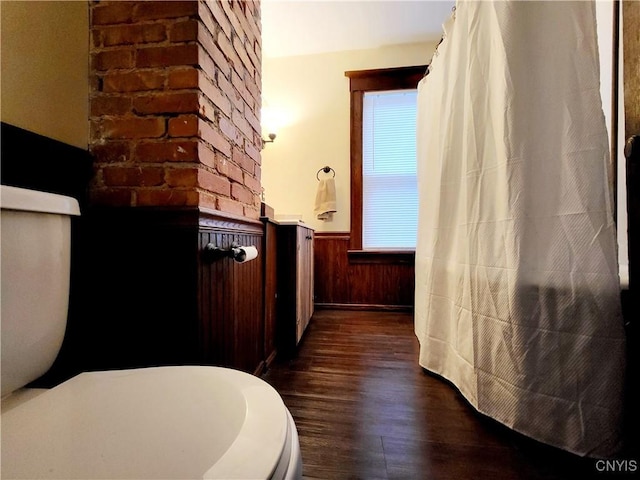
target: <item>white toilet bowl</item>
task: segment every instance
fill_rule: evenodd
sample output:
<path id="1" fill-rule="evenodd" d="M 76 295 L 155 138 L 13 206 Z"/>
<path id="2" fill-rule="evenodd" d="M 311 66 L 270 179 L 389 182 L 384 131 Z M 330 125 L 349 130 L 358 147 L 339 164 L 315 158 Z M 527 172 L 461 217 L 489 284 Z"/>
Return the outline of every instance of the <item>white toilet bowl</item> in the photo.
<path id="1" fill-rule="evenodd" d="M 0 192 L 2 211 L 2 346 L 1 478 L 58 479 L 291 479 L 301 478 L 302 466 L 297 431 L 291 415 L 276 391 L 261 379 L 236 370 L 207 366 L 179 366 L 83 373 L 49 390 L 19 388 L 47 371 L 54 359 L 63 337 L 66 317 L 69 266 L 68 215 L 79 213 L 74 199 L 2 186 Z"/>
<path id="2" fill-rule="evenodd" d="M 180 366 L 83 373 L 52 389 L 17 405 L 6 407 L 2 415 L 2 478 L 45 479 L 287 479 L 301 478 L 301 459 L 295 424 L 277 392 L 265 382 L 251 375 L 231 369 L 201 366 Z"/>

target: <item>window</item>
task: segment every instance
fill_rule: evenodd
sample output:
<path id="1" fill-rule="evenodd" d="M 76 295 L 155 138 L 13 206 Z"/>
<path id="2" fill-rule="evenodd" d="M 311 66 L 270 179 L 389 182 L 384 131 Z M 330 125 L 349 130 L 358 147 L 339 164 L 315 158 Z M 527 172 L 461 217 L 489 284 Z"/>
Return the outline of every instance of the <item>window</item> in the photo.
<path id="1" fill-rule="evenodd" d="M 365 262 L 379 252 L 390 258 L 396 253 L 407 256 L 415 247 L 415 239 L 417 219 L 417 195 L 415 157 L 415 125 L 417 85 L 428 67 L 424 66 L 345 72 L 350 81 L 351 107 L 351 211 L 350 258 Z M 399 256 L 392 261 L 403 260 Z"/>
<path id="2" fill-rule="evenodd" d="M 416 175 L 416 90 L 397 90 L 381 92 L 368 92 L 364 94 L 362 129 L 363 141 L 362 161 L 363 165 L 363 181 L 362 244 L 363 249 L 414 249 L 416 245 L 418 198 Z"/>

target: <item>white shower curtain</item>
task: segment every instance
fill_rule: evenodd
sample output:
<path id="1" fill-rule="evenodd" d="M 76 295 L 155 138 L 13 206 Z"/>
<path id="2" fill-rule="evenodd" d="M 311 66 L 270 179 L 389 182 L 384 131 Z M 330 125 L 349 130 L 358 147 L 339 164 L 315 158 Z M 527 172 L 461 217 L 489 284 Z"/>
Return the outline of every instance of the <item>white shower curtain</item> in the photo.
<path id="1" fill-rule="evenodd" d="M 590 2 L 459 1 L 454 16 L 446 23 L 444 39 L 433 58 L 428 76 L 420 82 L 418 102 L 418 177 L 420 204 L 416 257 L 415 330 L 420 343 L 420 365 L 452 381 L 471 404 L 481 412 L 526 435 L 577 454 L 607 458 L 620 448 L 625 344 L 620 308 L 615 229 L 607 177 L 608 143 L 599 90 L 599 73 L 594 4 Z"/>

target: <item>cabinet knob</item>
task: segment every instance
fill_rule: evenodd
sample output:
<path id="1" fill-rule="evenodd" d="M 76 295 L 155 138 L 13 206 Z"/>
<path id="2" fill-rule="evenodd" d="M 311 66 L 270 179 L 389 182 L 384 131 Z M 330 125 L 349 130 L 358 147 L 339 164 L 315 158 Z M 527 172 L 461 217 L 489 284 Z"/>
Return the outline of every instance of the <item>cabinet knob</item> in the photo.
<path id="1" fill-rule="evenodd" d="M 637 163 L 640 158 L 640 136 L 636 135 L 632 135 L 627 139 L 624 150 L 624 154 L 627 160 L 633 163 Z"/>

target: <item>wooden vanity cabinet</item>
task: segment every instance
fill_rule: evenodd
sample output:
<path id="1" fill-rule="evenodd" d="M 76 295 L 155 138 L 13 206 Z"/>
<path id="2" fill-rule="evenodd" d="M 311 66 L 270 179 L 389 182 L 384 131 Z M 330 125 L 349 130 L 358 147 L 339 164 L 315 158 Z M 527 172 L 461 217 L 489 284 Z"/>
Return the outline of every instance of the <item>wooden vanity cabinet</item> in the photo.
<path id="1" fill-rule="evenodd" d="M 313 267 L 313 250 L 314 230 L 299 222 L 290 224 L 282 223 L 278 225 L 278 321 L 278 349 L 285 357 L 294 355 L 297 346 L 302 338 L 312 316 L 314 309 L 313 280 L 314 276 Z"/>

